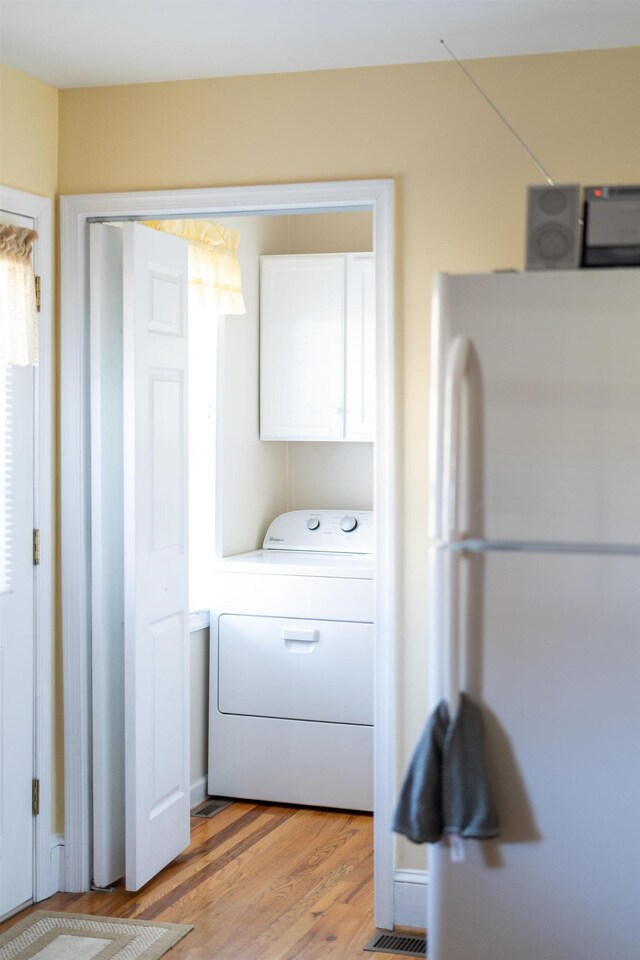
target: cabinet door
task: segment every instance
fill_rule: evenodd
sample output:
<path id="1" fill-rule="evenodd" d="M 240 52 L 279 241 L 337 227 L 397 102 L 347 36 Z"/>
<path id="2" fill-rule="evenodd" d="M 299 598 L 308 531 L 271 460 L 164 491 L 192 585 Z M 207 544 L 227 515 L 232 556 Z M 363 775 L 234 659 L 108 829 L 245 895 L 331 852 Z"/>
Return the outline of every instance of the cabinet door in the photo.
<path id="1" fill-rule="evenodd" d="M 345 258 L 338 256 L 300 256 L 266 257 L 261 260 L 261 438 L 277 440 L 339 440 L 344 436 L 344 372 Z"/>
<path id="2" fill-rule="evenodd" d="M 355 441 L 373 441 L 375 437 L 375 425 L 376 411 L 375 396 L 376 352 L 375 348 L 376 326 L 375 271 L 373 254 L 352 254 L 347 256 L 347 300 L 346 345 L 345 412 L 345 439 Z"/>

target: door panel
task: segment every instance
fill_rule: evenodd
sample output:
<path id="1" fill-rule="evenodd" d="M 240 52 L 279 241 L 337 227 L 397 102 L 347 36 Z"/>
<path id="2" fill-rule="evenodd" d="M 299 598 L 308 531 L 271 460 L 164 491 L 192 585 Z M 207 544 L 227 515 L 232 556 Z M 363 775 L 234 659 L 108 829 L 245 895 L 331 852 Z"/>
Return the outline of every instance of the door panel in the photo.
<path id="1" fill-rule="evenodd" d="M 34 523 L 34 368 L 9 365 L 0 367 L 0 917 L 32 899 L 33 820 L 31 794 L 33 773 L 34 609 L 33 527 Z M 32 219 L 0 211 L 0 222 L 30 228 L 34 225 Z"/>
<path id="2" fill-rule="evenodd" d="M 32 877 L 33 819 L 31 809 L 31 789 L 33 773 L 33 557 L 32 553 L 33 507 L 33 367 L 10 366 L 0 368 L 0 535 L 2 555 L 0 574 L 0 917 L 31 898 L 33 892 Z"/>
<path id="3" fill-rule="evenodd" d="M 125 666 L 126 888 L 137 890 L 189 844 L 189 718 L 188 627 L 187 409 L 186 386 L 187 356 L 187 243 L 137 224 L 124 225 L 124 550 Z"/>
<path id="4" fill-rule="evenodd" d="M 151 490 L 153 498 L 152 505 L 152 546 L 154 551 L 182 551 L 184 531 L 183 524 L 183 503 L 185 496 L 183 485 L 183 463 L 175 456 L 182 448 L 185 441 L 183 400 L 184 394 L 184 379 L 181 371 L 171 370 L 156 370 L 151 372 L 150 382 L 151 390 L 151 419 L 153 435 Z"/>
<path id="5" fill-rule="evenodd" d="M 434 536 L 441 536 L 435 509 L 442 501 L 444 377 L 449 346 L 456 336 L 470 337 L 472 348 L 464 388 L 467 417 L 463 442 L 467 480 L 466 511 L 459 528 L 471 536 L 491 539 L 640 544 L 640 513 L 637 508 L 637 492 L 640 487 L 640 322 L 640 273 L 636 270 L 602 270 L 495 276 L 441 277 L 435 298 L 434 384 L 433 407 L 439 414 L 433 425 L 435 442 L 433 448 Z"/>
<path id="6" fill-rule="evenodd" d="M 260 415 L 262 439 L 340 440 L 344 435 L 345 264 L 343 256 L 326 256 L 268 257 L 261 259 L 260 332 Z"/>

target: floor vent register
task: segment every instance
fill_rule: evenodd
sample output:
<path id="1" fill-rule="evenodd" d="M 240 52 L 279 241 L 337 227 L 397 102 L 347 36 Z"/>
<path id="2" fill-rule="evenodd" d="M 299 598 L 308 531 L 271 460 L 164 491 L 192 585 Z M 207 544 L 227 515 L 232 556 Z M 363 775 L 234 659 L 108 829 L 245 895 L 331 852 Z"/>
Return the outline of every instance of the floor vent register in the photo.
<path id="1" fill-rule="evenodd" d="M 212 817 L 233 803 L 233 800 L 225 798 L 209 798 L 190 812 L 192 817 L 208 818 Z"/>
<path id="2" fill-rule="evenodd" d="M 384 932 L 378 932 L 364 948 L 365 951 L 395 954 L 402 956 L 427 958 L 427 942 L 425 936 L 410 936 Z"/>

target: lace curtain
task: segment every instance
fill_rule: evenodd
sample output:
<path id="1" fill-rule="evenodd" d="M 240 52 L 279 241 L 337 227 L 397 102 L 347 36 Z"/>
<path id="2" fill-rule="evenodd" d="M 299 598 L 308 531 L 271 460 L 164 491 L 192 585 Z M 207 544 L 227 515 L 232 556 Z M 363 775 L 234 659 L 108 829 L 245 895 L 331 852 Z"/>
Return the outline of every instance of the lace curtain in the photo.
<path id="1" fill-rule="evenodd" d="M 221 314 L 244 314 L 246 310 L 241 290 L 241 279 L 237 253 L 240 235 L 239 231 L 221 227 L 206 221 L 180 220 L 145 221 L 146 226 L 186 239 L 189 245 L 189 276 L 190 302 L 194 300 L 205 308 Z"/>
<path id="2" fill-rule="evenodd" d="M 38 324 L 36 304 L 34 274 L 31 257 L 32 247 L 38 235 L 36 231 L 15 226 L 0 225 L 0 364 L 33 365 L 38 364 Z"/>

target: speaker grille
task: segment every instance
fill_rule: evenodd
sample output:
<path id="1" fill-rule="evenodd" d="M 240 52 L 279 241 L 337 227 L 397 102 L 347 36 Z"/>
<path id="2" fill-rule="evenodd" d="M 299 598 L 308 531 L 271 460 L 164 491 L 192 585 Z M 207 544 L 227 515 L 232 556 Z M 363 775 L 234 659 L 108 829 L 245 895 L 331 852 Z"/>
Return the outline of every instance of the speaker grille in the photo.
<path id="1" fill-rule="evenodd" d="M 577 269 L 580 260 L 579 207 L 580 185 L 533 186 L 528 189 L 526 251 L 526 270 L 559 269 Z"/>
<path id="2" fill-rule="evenodd" d="M 550 216 L 557 216 L 565 210 L 568 204 L 567 196 L 563 190 L 552 188 L 548 189 L 544 188 L 538 193 L 538 204 L 540 209 L 546 214 Z"/>
<path id="3" fill-rule="evenodd" d="M 539 228 L 533 233 L 532 244 L 536 254 L 542 261 L 554 263 L 559 261 L 570 255 L 574 238 L 570 230 L 561 223 L 550 223 Z"/>

